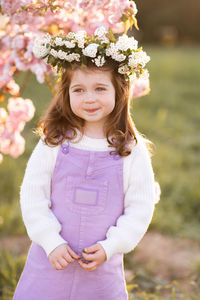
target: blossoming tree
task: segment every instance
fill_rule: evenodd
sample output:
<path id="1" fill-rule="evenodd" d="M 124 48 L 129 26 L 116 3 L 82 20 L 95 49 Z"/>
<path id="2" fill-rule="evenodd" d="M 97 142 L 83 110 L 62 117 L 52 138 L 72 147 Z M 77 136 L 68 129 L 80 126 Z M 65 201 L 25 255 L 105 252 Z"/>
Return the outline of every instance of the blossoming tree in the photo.
<path id="1" fill-rule="evenodd" d="M 32 119 L 35 111 L 35 107 L 30 99 L 23 99 L 22 92 L 13 77 L 21 72 L 26 71 L 34 73 L 39 83 L 47 82 L 52 92 L 54 92 L 52 81 L 55 76 L 55 71 L 48 65 L 44 62 L 41 62 L 33 53 L 33 43 L 36 38 L 41 38 L 48 33 L 53 35 L 58 33 L 67 34 L 71 31 L 76 31 L 83 30 L 93 34 L 98 26 L 103 26 L 109 28 L 115 33 L 126 32 L 134 25 L 138 29 L 136 17 L 137 12 L 137 8 L 134 1 L 126 0 L 73 0 L 69 1 L 61 0 L 0 0 L 0 102 L 4 103 L 8 94 L 8 100 L 7 111 L 4 107 L 0 107 L 0 164 L 3 159 L 3 154 L 8 154 L 15 158 L 24 152 L 25 141 L 21 134 L 24 128 L 26 122 Z M 133 99 L 146 94 L 149 92 L 149 80 L 147 75 L 146 78 L 135 80 L 132 86 Z"/>

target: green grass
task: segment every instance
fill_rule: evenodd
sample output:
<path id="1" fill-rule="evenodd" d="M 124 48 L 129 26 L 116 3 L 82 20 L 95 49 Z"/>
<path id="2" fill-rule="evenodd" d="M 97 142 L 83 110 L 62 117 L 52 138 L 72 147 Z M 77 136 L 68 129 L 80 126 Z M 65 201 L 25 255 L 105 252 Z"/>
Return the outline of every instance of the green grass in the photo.
<path id="1" fill-rule="evenodd" d="M 151 81 L 151 94 L 142 98 L 134 100 L 132 106 L 132 111 L 136 125 L 140 132 L 144 133 L 155 145 L 155 154 L 152 160 L 156 178 L 159 182 L 162 190 L 161 201 L 157 206 L 151 227 L 167 234 L 193 238 L 200 241 L 200 210 L 198 209 L 200 197 L 199 180 L 200 179 L 199 172 L 200 158 L 199 154 L 200 146 L 199 124 L 200 114 L 200 92 L 199 85 L 200 71 L 199 48 L 157 48 L 151 47 L 147 50 L 151 57 L 150 67 Z"/>
<path id="2" fill-rule="evenodd" d="M 194 292 L 190 293 L 183 292 L 179 284 L 175 281 L 168 283 L 156 280 L 143 271 L 137 270 L 133 278 L 128 282 L 126 286 L 129 294 L 129 300 L 180 300 L 178 299 L 187 300 L 199 300 L 199 293 Z M 24 266 L 26 255 L 21 255 L 16 258 L 13 252 L 10 254 L 7 252 L 0 250 L 0 263 L 1 267 L 0 272 L 0 300 L 12 300 L 16 286 Z"/>

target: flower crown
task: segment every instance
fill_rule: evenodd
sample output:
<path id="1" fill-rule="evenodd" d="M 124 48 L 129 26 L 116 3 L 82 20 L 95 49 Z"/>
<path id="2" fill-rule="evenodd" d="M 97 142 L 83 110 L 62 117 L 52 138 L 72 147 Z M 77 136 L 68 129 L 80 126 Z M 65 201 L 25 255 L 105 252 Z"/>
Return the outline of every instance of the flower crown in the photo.
<path id="1" fill-rule="evenodd" d="M 118 63 L 118 72 L 125 75 L 127 81 L 131 77 L 148 78 L 148 73 L 147 69 L 144 69 L 145 65 L 149 62 L 150 58 L 141 48 L 138 48 L 138 42 L 132 37 L 128 37 L 125 33 L 117 38 L 116 39 L 110 27 L 108 31 L 102 26 L 95 30 L 94 35 L 87 35 L 86 31 L 70 32 L 65 36 L 60 35 L 54 36 L 47 34 L 42 39 L 36 38 L 34 42 L 33 51 L 34 55 L 38 58 L 42 58 L 48 64 L 52 65 L 53 67 L 57 67 L 57 72 L 71 64 L 73 68 L 73 62 L 78 62 L 86 66 L 89 58 L 97 67 L 102 67 L 106 62 L 107 60 L 111 59 Z"/>

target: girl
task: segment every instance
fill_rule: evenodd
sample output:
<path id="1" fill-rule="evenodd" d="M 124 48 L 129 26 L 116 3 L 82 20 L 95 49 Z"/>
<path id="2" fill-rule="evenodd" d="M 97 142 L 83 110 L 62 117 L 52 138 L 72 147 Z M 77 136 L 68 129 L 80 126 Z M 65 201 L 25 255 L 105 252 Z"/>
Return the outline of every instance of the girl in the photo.
<path id="1" fill-rule="evenodd" d="M 37 132 L 41 137 L 28 162 L 20 193 L 20 201 L 23 219 L 29 236 L 32 241 L 24 268 L 14 295 L 15 300 L 127 300 L 128 296 L 124 277 L 123 254 L 133 250 L 146 232 L 152 218 L 155 204 L 154 176 L 147 141 L 136 129 L 129 113 L 130 85 L 128 78 L 134 70 L 121 65 L 120 55 L 126 56 L 124 62 L 137 52 L 133 46 L 133 38 L 126 38 L 128 48 L 120 51 L 120 43 L 118 43 L 118 53 L 109 54 L 109 49 L 116 46 L 120 39 L 110 42 L 109 36 L 101 33 L 101 37 L 98 30 L 90 40 L 85 33 L 69 34 L 66 38 L 48 36 L 41 42 L 37 41 L 34 50 L 35 55 L 42 57 L 49 63 L 63 70 L 57 94 L 39 124 Z M 144 65 L 144 59 L 135 72 Z"/>

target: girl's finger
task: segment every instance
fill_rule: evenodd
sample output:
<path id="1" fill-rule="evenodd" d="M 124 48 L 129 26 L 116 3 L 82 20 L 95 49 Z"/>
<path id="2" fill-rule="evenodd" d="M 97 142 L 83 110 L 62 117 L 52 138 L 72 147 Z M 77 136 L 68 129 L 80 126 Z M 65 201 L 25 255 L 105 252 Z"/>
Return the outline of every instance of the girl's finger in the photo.
<path id="1" fill-rule="evenodd" d="M 66 252 L 63 256 L 64 259 L 69 263 L 75 262 L 74 261 L 73 256 L 72 258 L 70 254 Z"/>
<path id="2" fill-rule="evenodd" d="M 80 256 L 75 253 L 71 248 L 68 248 L 68 251 L 72 257 L 76 259 L 80 258 Z"/>
<path id="3" fill-rule="evenodd" d="M 100 246 L 101 247 L 99 244 L 95 244 L 91 246 L 84 249 L 86 253 L 96 252 L 96 251 L 100 250 Z"/>
<path id="4" fill-rule="evenodd" d="M 68 263 L 66 260 L 67 259 L 61 258 L 59 260 L 60 265 L 64 268 L 67 267 Z"/>
<path id="5" fill-rule="evenodd" d="M 93 261 L 97 259 L 98 258 L 98 254 L 94 253 L 96 254 L 87 254 L 83 252 L 82 254 L 85 259 L 91 261 Z"/>
<path id="6" fill-rule="evenodd" d="M 79 261 L 80 265 L 86 270 L 90 271 L 94 269 L 95 267 L 96 269 L 97 264 L 96 266 L 96 262 L 92 262 L 87 264 L 82 262 L 83 261 Z"/>
<path id="7" fill-rule="evenodd" d="M 59 262 L 56 262 L 54 265 L 56 270 L 61 270 L 62 268 L 62 267 Z"/>

